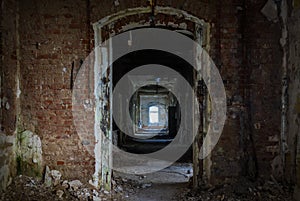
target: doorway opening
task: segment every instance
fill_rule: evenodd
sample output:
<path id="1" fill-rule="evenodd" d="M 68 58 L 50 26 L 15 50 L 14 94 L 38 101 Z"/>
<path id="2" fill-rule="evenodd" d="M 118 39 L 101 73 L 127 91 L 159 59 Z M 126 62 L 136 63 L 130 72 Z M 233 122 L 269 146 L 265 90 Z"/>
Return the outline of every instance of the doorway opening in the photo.
<path id="1" fill-rule="evenodd" d="M 200 76 L 195 71 L 187 62 L 173 54 L 159 50 L 148 49 L 132 52 L 114 61 L 107 74 L 102 74 L 101 80 L 97 75 L 100 71 L 97 70 L 97 65 L 95 65 L 95 85 L 102 81 L 101 92 L 106 98 L 100 98 L 98 103 L 96 103 L 95 122 L 105 124 L 105 132 L 108 138 L 112 140 L 119 148 L 134 153 L 150 153 L 163 148 L 173 141 L 180 126 L 182 120 L 181 118 L 180 105 L 172 93 L 165 88 L 160 86 L 160 82 L 167 84 L 167 81 L 162 79 L 158 76 L 154 76 L 148 75 L 147 79 L 152 79 L 152 83 L 137 89 L 135 93 L 128 100 L 130 113 L 134 130 L 134 136 L 128 136 L 119 129 L 112 117 L 114 109 L 111 103 L 112 99 L 120 97 L 112 97 L 114 88 L 120 79 L 128 72 L 140 66 L 149 64 L 166 66 L 176 71 L 186 80 L 197 94 L 199 88 L 203 87 Z M 155 28 L 172 30 L 184 35 L 194 40 L 199 44 L 206 49 L 209 45 L 207 39 L 209 26 L 204 21 L 199 19 L 180 10 L 172 8 L 156 7 L 154 14 L 161 16 L 170 16 L 164 20 L 177 20 L 178 13 L 183 18 L 178 22 L 155 22 Z M 128 14 L 122 13 L 107 17 L 94 24 L 96 46 L 106 39 L 119 33 L 129 32 L 134 29 L 150 27 L 153 28 L 148 22 L 141 18 L 145 17 L 147 20 L 150 12 L 147 8 L 132 9 Z M 193 181 L 195 188 L 202 179 L 204 167 L 199 157 L 199 152 L 205 126 L 205 121 L 200 119 L 201 128 L 197 134 L 200 134 L 187 152 L 176 162 L 175 166 L 168 168 L 177 171 L 181 170 L 185 171 L 177 174 L 183 176 L 186 182 L 194 174 Z M 97 156 L 95 177 L 97 181 L 101 181 L 106 186 L 110 185 L 110 174 L 118 175 L 108 168 L 108 161 L 112 160 L 109 147 L 100 153 L 102 154 Z M 96 63 L 101 60 L 103 66 L 109 63 L 108 58 L 113 58 L 114 52 L 109 46 L 103 51 L 96 53 Z M 137 18 L 137 22 L 128 23 L 125 19 L 124 25 L 114 22 L 126 17 L 140 13 Z M 202 53 L 196 48 L 192 48 L 187 51 L 192 51 L 196 55 Z M 99 139 L 98 135 L 100 126 L 95 125 L 95 137 Z M 104 114 L 99 114 L 98 106 L 104 108 Z M 186 100 L 184 104 L 192 107 L 193 103 Z M 201 65 L 199 61 L 195 61 L 196 65 Z M 176 80 L 168 80 L 168 82 L 176 82 Z M 102 143 L 101 146 L 106 147 L 107 145 Z M 97 98 L 98 91 L 95 92 Z M 204 118 L 205 114 L 200 117 Z M 182 167 L 186 164 L 186 168 Z M 112 33 L 111 30 L 116 31 Z M 130 33 L 128 37 L 130 39 Z"/>
<path id="2" fill-rule="evenodd" d="M 112 125 L 114 141 L 119 148 L 131 153 L 138 154 L 147 154 L 155 152 L 164 148 L 173 141 L 177 134 L 183 120 L 181 112 L 181 107 L 176 97 L 173 93 L 163 86 L 169 85 L 175 87 L 177 80 L 167 79 L 162 76 L 148 74 L 138 76 L 142 78 L 137 80 L 133 84 L 140 86 L 128 100 L 124 100 L 120 97 L 111 97 L 128 102 L 131 121 L 132 123 L 133 135 L 128 135 L 121 130 L 113 119 Z M 123 76 L 136 68 L 150 64 L 154 68 L 162 65 L 170 68 L 179 73 L 189 84 L 193 88 L 195 88 L 195 78 L 197 73 L 191 65 L 183 59 L 170 53 L 158 50 L 151 50 L 147 49 L 133 52 L 126 55 L 116 60 L 112 65 L 112 88 L 114 89 Z M 114 177 L 118 177 L 129 180 L 132 180 L 140 184 L 140 186 L 150 185 L 153 190 L 157 188 L 167 188 L 171 186 L 175 189 L 187 186 L 193 175 L 193 146 L 191 145 L 184 155 L 180 158 L 172 165 L 164 169 L 157 172 L 144 175 L 131 175 L 113 171 Z M 192 107 L 193 103 L 189 98 L 185 98 L 183 103 Z M 139 168 L 148 168 L 149 164 L 139 165 Z M 112 108 L 112 113 L 116 112 L 116 108 Z M 145 82 L 149 84 L 143 86 Z M 126 106 L 126 103 L 121 104 Z"/>

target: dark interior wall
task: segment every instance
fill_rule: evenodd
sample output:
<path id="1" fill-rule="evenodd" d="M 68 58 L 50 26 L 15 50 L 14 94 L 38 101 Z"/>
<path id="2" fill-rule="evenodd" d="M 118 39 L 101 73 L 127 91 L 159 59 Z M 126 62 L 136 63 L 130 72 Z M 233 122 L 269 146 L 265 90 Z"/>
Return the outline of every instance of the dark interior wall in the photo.
<path id="1" fill-rule="evenodd" d="M 19 57 L 17 54 L 18 45 L 17 44 L 17 28 L 18 30 L 17 20 L 18 20 L 16 15 L 17 11 L 17 3 L 13 0 L 7 1 L 1 1 L 1 14 L 0 18 L 1 22 L 0 27 L 0 52 L 1 56 L 0 61 L 0 76 L 1 86 L 0 93 L 1 91 L 0 104 L 1 119 L 0 126 L 1 127 L 0 134 L 0 190 L 5 188 L 11 176 L 15 174 L 16 172 L 14 157 L 14 143 L 16 136 L 15 132 L 16 130 L 17 113 L 16 104 L 17 106 L 16 100 L 17 84 L 16 86 L 17 74 L 17 60 Z"/>
<path id="2" fill-rule="evenodd" d="M 2 118 L 1 122 L 2 130 L 6 133 L 11 135 L 15 132 L 16 126 L 16 91 L 17 87 L 16 84 L 17 76 L 16 78 L 17 72 L 17 54 L 17 30 L 18 28 L 16 23 L 17 19 L 16 12 L 17 14 L 17 5 L 16 1 L 3 1 L 1 11 L 2 15 L 1 28 L 1 64 L 1 85 L 2 89 L 1 106 L 1 114 Z"/>
<path id="3" fill-rule="evenodd" d="M 281 32 L 281 28 L 280 21 L 274 22 L 270 21 L 260 12 L 266 1 L 260 1 L 252 2 L 246 1 L 246 22 L 244 25 L 244 35 L 245 49 L 244 51 L 245 67 L 242 71 L 243 73 L 240 77 L 245 85 L 244 97 L 250 99 L 245 101 L 249 111 L 249 129 L 252 134 L 253 141 L 257 159 L 258 174 L 269 175 L 271 170 L 271 161 L 280 155 L 281 109 L 282 74 L 282 66 L 283 52 L 280 44 Z M 272 169 L 271 173 L 274 177 L 278 177 L 282 176 L 279 170 Z"/>
<path id="4" fill-rule="evenodd" d="M 268 177 L 272 174 L 271 169 L 272 160 L 279 154 L 280 149 L 279 144 L 281 112 L 281 64 L 282 54 L 279 40 L 281 36 L 281 32 L 279 23 L 273 23 L 269 21 L 262 15 L 261 10 L 267 1 L 234 1 L 230 3 L 227 1 L 220 4 L 218 12 L 219 18 L 217 23 L 220 27 L 216 37 L 219 44 L 216 49 L 217 53 L 216 61 L 220 58 L 220 67 L 221 75 L 224 81 L 227 92 L 228 106 L 228 119 L 220 141 L 214 152 L 213 163 L 213 168 L 216 170 L 212 174 L 223 176 L 224 175 L 243 175 L 254 178 L 258 175 Z M 228 144 L 234 145 L 229 148 Z"/>
<path id="5" fill-rule="evenodd" d="M 221 139 L 211 155 L 212 164 L 211 169 L 212 181 L 218 182 L 226 178 L 236 177 L 242 175 L 254 177 L 258 174 L 267 177 L 271 174 L 271 162 L 278 155 L 280 130 L 281 113 L 280 108 L 281 94 L 281 62 L 282 54 L 279 42 L 281 32 L 279 24 L 268 21 L 260 12 L 266 1 L 262 0 L 252 1 L 205 1 L 181 1 L 157 1 L 158 6 L 169 6 L 184 10 L 206 21 L 211 25 L 210 39 L 210 55 L 218 66 L 225 85 L 228 102 L 228 117 Z M 20 130 L 29 130 L 39 136 L 42 141 L 43 157 L 43 164 L 59 170 L 68 178 L 80 178 L 85 181 L 90 179 L 94 171 L 94 160 L 83 147 L 73 124 L 71 111 L 72 95 L 70 84 L 72 66 L 80 67 L 80 59 L 84 59 L 92 49 L 94 42 L 93 30 L 91 24 L 106 16 L 128 8 L 149 6 L 149 1 L 119 1 L 119 6 L 112 1 L 85 0 L 47 1 L 31 1 L 27 0 L 19 2 L 20 25 L 18 30 L 20 37 L 20 65 L 21 101 Z M 5 58 L 3 61 L 6 74 L 1 80 L 8 79 L 2 87 L 2 98 L 5 90 L 11 102 L 11 109 L 2 113 L 3 127 L 7 127 L 7 133 L 14 131 L 16 114 L 14 108 L 16 98 L 14 94 L 16 69 L 10 66 L 16 66 L 15 50 L 16 52 L 15 38 L 9 33 L 16 33 L 14 22 L 16 14 L 14 2 L 6 1 L 5 5 L 12 9 L 3 9 L 4 26 L 7 31 L 5 42 L 7 49 Z M 136 20 L 128 18 L 114 25 L 118 27 Z M 165 21 L 171 21 L 175 19 L 164 18 L 156 20 Z"/>
<path id="6" fill-rule="evenodd" d="M 289 95 L 288 128 L 287 143 L 288 147 L 287 158 L 287 174 L 291 179 L 292 182 L 298 185 L 295 192 L 295 198 L 300 199 L 300 136 L 300 56 L 300 20 L 300 10 L 299 6 L 293 8 L 292 12 L 288 19 L 289 39 L 288 73 L 289 81 Z"/>

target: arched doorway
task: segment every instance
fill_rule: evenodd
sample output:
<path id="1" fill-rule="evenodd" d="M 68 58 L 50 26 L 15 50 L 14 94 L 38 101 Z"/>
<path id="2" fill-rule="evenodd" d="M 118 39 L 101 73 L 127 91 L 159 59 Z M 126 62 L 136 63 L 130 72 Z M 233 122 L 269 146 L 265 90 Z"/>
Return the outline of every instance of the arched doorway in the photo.
<path id="1" fill-rule="evenodd" d="M 141 28 L 152 28 L 172 30 L 185 35 L 191 38 L 201 45 L 204 49 L 209 50 L 209 24 L 189 14 L 184 11 L 168 7 L 160 7 L 156 6 L 154 11 L 149 8 L 135 8 L 122 11 L 106 17 L 94 24 L 95 46 L 97 46 L 109 38 L 121 33 L 128 32 L 128 44 L 131 39 L 130 30 Z M 115 137 L 113 133 L 114 127 L 112 114 L 113 108 L 112 100 L 113 96 L 114 80 L 118 80 L 117 76 L 121 76 L 130 70 L 128 69 L 123 72 L 119 69 L 117 74 L 113 66 L 108 72 L 101 72 L 101 66 L 108 65 L 109 60 L 113 58 L 113 54 L 112 44 L 108 41 L 105 48 L 100 48 L 96 53 L 94 73 L 94 86 L 101 86 L 101 91 L 95 87 L 95 98 L 96 102 L 95 119 L 95 136 L 97 144 L 95 150 L 101 147 L 101 154 L 97 151 L 95 151 L 96 164 L 95 167 L 94 184 L 98 185 L 102 185 L 110 190 L 110 181 L 112 174 L 109 164 L 112 160 L 112 156 L 111 147 L 102 142 L 100 131 L 104 129 L 107 138 L 118 143 L 118 137 Z M 198 135 L 192 147 L 192 154 L 193 170 L 194 174 L 193 181 L 194 187 L 198 186 L 199 182 L 202 178 L 203 172 L 206 168 L 206 175 L 209 176 L 209 169 L 210 159 L 201 162 L 198 155 L 201 144 L 201 140 L 207 127 L 206 114 L 206 108 L 202 110 L 200 135 Z M 195 73 L 191 72 L 187 73 L 185 71 L 184 75 L 190 78 L 190 82 L 197 94 L 201 86 L 201 78 Z M 209 102 L 209 99 L 206 95 L 201 101 Z M 147 59 L 146 53 L 139 58 Z M 194 54 L 199 54 L 198 50 L 195 47 Z M 196 58 L 196 65 L 200 65 Z M 104 84 L 102 80 L 108 80 Z M 174 63 L 169 64 L 174 66 Z M 206 103 L 205 105 L 210 105 Z"/>

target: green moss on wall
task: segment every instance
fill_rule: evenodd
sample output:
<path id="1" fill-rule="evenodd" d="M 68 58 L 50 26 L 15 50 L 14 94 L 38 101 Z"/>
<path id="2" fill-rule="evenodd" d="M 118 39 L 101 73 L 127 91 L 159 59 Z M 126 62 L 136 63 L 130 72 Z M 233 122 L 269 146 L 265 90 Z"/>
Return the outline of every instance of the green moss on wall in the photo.
<path id="1" fill-rule="evenodd" d="M 17 135 L 16 157 L 17 174 L 23 174 L 34 177 L 41 177 L 42 175 L 43 170 L 42 165 L 42 156 L 41 141 L 39 137 L 30 131 L 20 131 Z"/>

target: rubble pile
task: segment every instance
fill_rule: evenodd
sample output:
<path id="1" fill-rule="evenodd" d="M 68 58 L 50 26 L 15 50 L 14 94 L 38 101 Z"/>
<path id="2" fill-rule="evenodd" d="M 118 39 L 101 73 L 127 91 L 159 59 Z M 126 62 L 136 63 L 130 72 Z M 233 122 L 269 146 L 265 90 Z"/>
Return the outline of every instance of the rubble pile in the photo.
<path id="1" fill-rule="evenodd" d="M 18 200 L 27 201 L 31 201 L 36 200 L 41 201 L 45 200 L 58 201 L 64 200 L 69 201 L 88 201 L 92 200 L 97 201 L 103 201 L 108 200 L 114 201 L 125 200 L 123 190 L 121 186 L 120 186 L 110 193 L 102 189 L 96 189 L 93 185 L 89 184 L 84 184 L 78 180 L 67 181 L 69 180 L 63 180 L 60 172 L 56 170 L 50 170 L 47 166 L 46 168 L 45 175 L 43 180 L 35 179 L 31 177 L 21 175 L 17 176 L 7 188 L 4 193 L 0 195 L 0 201 L 14 201 Z"/>
<path id="2" fill-rule="evenodd" d="M 163 192 L 161 188 L 156 188 L 151 183 L 144 181 L 145 176 L 140 176 L 139 180 L 135 180 L 115 176 L 112 182 L 112 191 L 110 192 L 100 189 L 95 188 L 94 186 L 88 183 L 83 183 L 78 180 L 74 180 L 70 181 L 62 179 L 62 175 L 59 171 L 46 168 L 44 179 L 40 180 L 34 179 L 30 177 L 20 175 L 13 180 L 4 193 L 0 195 L 0 201 L 14 201 L 18 200 L 27 201 L 41 201 L 45 200 L 58 201 L 64 200 L 69 201 L 91 201 L 107 201 L 136 200 L 135 198 L 142 193 L 159 194 L 159 190 Z M 198 189 L 192 189 L 192 186 L 184 185 L 174 194 L 168 198 L 168 200 L 193 201 L 251 201 L 255 200 L 270 201 L 292 201 L 293 188 L 287 185 L 280 184 L 275 180 L 267 181 L 261 180 L 254 182 L 252 182 L 246 179 L 240 179 L 239 181 L 227 180 L 223 184 L 212 186 L 203 185 Z"/>
<path id="3" fill-rule="evenodd" d="M 147 188 L 151 188 L 152 184 L 151 182 L 145 182 L 147 183 L 142 182 L 142 181 L 145 176 L 140 176 L 140 182 L 135 180 L 129 179 L 128 178 L 114 177 L 114 180 L 112 181 L 113 187 L 113 191 L 116 193 L 122 193 L 122 194 L 125 199 L 125 200 L 129 198 L 133 195 L 139 190 L 145 189 Z"/>

